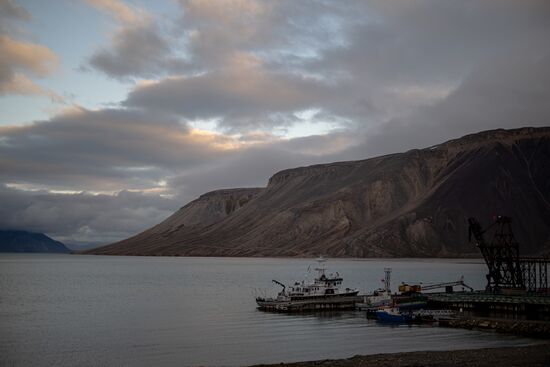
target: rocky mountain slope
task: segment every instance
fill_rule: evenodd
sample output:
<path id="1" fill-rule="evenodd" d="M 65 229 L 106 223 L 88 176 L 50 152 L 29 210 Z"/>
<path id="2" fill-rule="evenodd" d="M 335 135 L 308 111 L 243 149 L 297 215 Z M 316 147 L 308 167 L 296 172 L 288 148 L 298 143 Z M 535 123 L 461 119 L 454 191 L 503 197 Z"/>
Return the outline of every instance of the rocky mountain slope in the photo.
<path id="1" fill-rule="evenodd" d="M 0 252 L 34 253 L 68 253 L 71 251 L 62 243 L 54 240 L 44 234 L 23 231 L 7 230 L 0 230 Z"/>
<path id="2" fill-rule="evenodd" d="M 524 255 L 548 251 L 550 244 L 550 128 L 525 128 L 512 130 L 492 130 L 470 135 L 432 147 L 358 161 L 332 163 L 284 170 L 271 177 L 266 188 L 223 190 L 211 192 L 188 204 L 162 223 L 134 237 L 87 252 L 97 254 L 172 255 L 191 256 L 314 256 L 321 254 L 333 257 L 433 257 L 478 255 L 477 249 L 467 241 L 467 217 L 474 216 L 487 226 L 495 214 L 512 216 L 514 229 Z"/>

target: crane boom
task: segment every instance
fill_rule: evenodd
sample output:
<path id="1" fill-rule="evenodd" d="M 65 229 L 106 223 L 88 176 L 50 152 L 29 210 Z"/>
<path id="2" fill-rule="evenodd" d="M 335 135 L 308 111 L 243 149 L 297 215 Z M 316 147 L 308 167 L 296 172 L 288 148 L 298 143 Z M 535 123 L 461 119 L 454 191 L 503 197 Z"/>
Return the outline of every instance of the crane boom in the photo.
<path id="1" fill-rule="evenodd" d="M 272 282 L 276 284 L 281 286 L 282 288 L 283 286 L 283 292 L 286 288 L 286 286 L 282 283 L 276 280 L 272 280 Z"/>
<path id="2" fill-rule="evenodd" d="M 449 286 L 461 286 L 470 290 L 473 291 L 473 288 L 465 284 L 462 278 L 458 281 L 452 282 L 447 282 L 432 284 L 420 287 L 423 291 L 427 290 L 431 290 L 439 288 L 441 288 Z"/>

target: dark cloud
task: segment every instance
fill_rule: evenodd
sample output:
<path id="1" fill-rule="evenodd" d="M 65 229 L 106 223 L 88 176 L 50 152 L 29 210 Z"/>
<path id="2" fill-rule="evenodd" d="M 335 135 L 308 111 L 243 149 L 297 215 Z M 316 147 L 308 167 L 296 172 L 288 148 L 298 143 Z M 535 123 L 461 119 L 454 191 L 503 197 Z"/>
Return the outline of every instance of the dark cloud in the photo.
<path id="1" fill-rule="evenodd" d="M 264 126 L 270 127 L 292 124 L 292 120 L 285 120 L 281 117 L 291 118 L 293 112 L 314 108 L 320 108 L 329 100 L 332 93 L 330 86 L 312 78 L 275 73 L 264 70 L 260 65 L 253 65 L 254 60 L 237 59 L 230 68 L 220 71 L 189 77 L 168 78 L 155 84 L 139 87 L 129 94 L 125 105 L 159 111 L 170 111 L 189 120 L 220 118 L 220 126 L 232 130 L 245 131 Z"/>
<path id="2" fill-rule="evenodd" d="M 93 191 L 118 190 L 125 188 L 143 189 L 150 187 L 174 170 L 189 168 L 215 158 L 217 154 L 223 150 L 224 138 L 211 135 L 195 135 L 184 124 L 159 114 L 151 114 L 141 111 L 110 109 L 95 111 L 77 109 L 57 116 L 49 120 L 23 126 L 11 127 L 0 127 L 0 179 L 4 182 L 13 182 L 39 184 L 60 189 L 74 189 Z"/>
<path id="3" fill-rule="evenodd" d="M 66 194 L 55 194 L 44 191 L 23 191 L 10 188 L 0 185 L 0 229 L 8 229 L 34 231 L 50 235 L 56 239 L 72 244 L 105 244 L 139 232 L 165 219 L 178 207 L 178 202 L 156 195 L 150 195 L 125 191 L 120 192 L 115 195 L 94 195 L 86 193 Z"/>
<path id="4" fill-rule="evenodd" d="M 168 184 L 182 194 L 182 198 L 191 197 L 197 197 L 206 192 L 218 189 L 227 188 L 250 187 L 266 187 L 269 178 L 277 172 L 287 168 L 323 162 L 322 157 L 317 157 L 285 149 L 279 144 L 271 144 L 267 146 L 248 149 L 227 157 L 223 157 L 210 165 L 186 172 L 171 179 Z"/>
<path id="5" fill-rule="evenodd" d="M 104 47 L 95 51 L 88 61 L 90 66 L 112 77 L 119 79 L 130 79 L 134 77 L 152 77 L 172 73 L 177 73 L 188 68 L 188 62 L 181 57 L 176 56 L 176 47 L 180 42 L 161 30 L 156 20 L 142 9 L 131 8 L 118 0 L 87 0 L 91 5 L 115 19 L 118 24 L 116 29 L 111 37 L 111 41 L 108 47 Z M 87 69 L 83 64 L 80 69 Z"/>
<path id="6" fill-rule="evenodd" d="M 187 64 L 184 60 L 174 56 L 170 44 L 159 32 L 155 23 L 146 23 L 130 24 L 122 28 L 115 33 L 112 38 L 112 43 L 110 47 L 98 50 L 91 57 L 89 62 L 92 67 L 102 71 L 110 76 L 123 79 L 132 76 L 151 77 L 171 72 L 183 71 Z"/>
<path id="7" fill-rule="evenodd" d="M 382 1 L 328 3 L 234 1 L 181 1 L 184 17 L 181 26 L 190 37 L 186 48 L 195 69 L 204 69 L 202 73 L 169 78 L 131 92 L 125 104 L 153 109 L 172 111 L 187 119 L 218 118 L 220 127 L 232 132 L 246 132 L 258 129 L 266 131 L 298 123 L 292 116 L 301 110 L 317 108 L 338 120 L 361 129 L 374 128 L 396 118 L 402 118 L 416 110 L 442 101 L 457 88 L 474 69 L 494 62 L 494 54 L 503 59 L 514 56 L 521 45 L 523 54 L 536 54 L 548 48 L 546 44 L 550 34 L 550 13 L 548 3 L 543 1 L 529 1 L 520 4 L 514 1 L 495 2 L 487 1 L 465 4 L 457 2 L 429 0 L 407 4 Z M 527 67 L 518 62 L 517 68 Z"/>
<path id="8" fill-rule="evenodd" d="M 356 24 L 347 30 L 347 44 L 343 47 L 327 49 L 319 58 L 306 65 L 309 70 L 324 75 L 340 75 L 353 81 L 342 100 L 332 106 L 333 113 L 348 117 L 363 125 L 376 126 L 389 120 L 407 115 L 418 108 L 437 103 L 442 100 L 462 83 L 464 78 L 481 65 L 491 66 L 496 57 L 504 59 L 514 56 L 520 47 L 525 55 L 536 54 L 548 48 L 546 40 L 550 37 L 550 7 L 546 1 L 529 1 L 520 3 L 513 1 L 483 1 L 467 3 L 429 0 L 409 3 L 378 1 L 358 2 L 356 12 L 365 16 L 366 22 Z M 519 63 L 518 68 L 528 67 Z M 506 74 L 499 77 L 506 80 Z"/>
<path id="9" fill-rule="evenodd" d="M 273 2 L 250 0 L 217 0 L 211 1 L 179 0 L 184 15 L 178 25 L 187 38 L 187 49 L 197 69 L 208 70 L 215 70 L 223 66 L 237 54 L 254 54 L 274 64 L 289 66 L 291 60 L 298 64 L 305 60 L 317 57 L 321 50 L 343 43 L 341 31 L 350 21 L 353 14 L 353 4 L 341 2 L 337 4 L 323 1 L 283 1 Z"/>
<path id="10" fill-rule="evenodd" d="M 10 22 L 14 20 L 23 20 L 27 21 L 31 19 L 31 15 L 27 10 L 16 3 L 12 0 L 0 0 L 0 19 L 2 22 L 0 25 L 0 30 L 2 30 L 6 22 Z"/>
<path id="11" fill-rule="evenodd" d="M 506 128 L 515 128 L 525 126 L 548 126 L 550 122 L 550 75 L 546 70 L 550 62 L 550 49 L 526 54 L 519 49 L 516 54 L 503 59 L 498 57 L 475 68 L 453 92 L 436 104 L 419 108 L 406 116 L 393 119 L 376 129 L 364 131 L 364 141 L 360 146 L 354 147 L 347 153 L 352 155 L 369 156 L 430 146 L 471 133 L 489 129 Z"/>

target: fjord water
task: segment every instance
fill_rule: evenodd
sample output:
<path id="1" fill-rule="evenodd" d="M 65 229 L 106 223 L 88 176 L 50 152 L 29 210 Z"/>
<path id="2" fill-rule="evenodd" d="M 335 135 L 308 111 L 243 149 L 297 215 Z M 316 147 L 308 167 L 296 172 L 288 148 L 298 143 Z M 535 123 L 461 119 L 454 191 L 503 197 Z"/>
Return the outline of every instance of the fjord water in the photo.
<path id="1" fill-rule="evenodd" d="M 115 257 L 70 255 L 2 254 L 0 260 L 0 366 L 51 366 L 102 365 L 138 366 L 241 365 L 348 357 L 359 354 L 387 353 L 420 350 L 440 350 L 522 345 L 531 344 L 533 340 L 485 332 L 423 326 L 386 326 L 366 319 L 363 313 L 352 311 L 328 314 L 287 315 L 261 312 L 255 308 L 254 295 L 273 294 L 280 289 L 271 283 L 272 278 L 287 283 L 306 276 L 311 279 L 315 262 L 310 259 L 136 257 Z M 334 260 L 327 262 L 327 269 L 340 272 L 347 286 L 365 291 L 380 287 L 384 267 L 392 267 L 392 288 L 394 292 L 400 282 L 435 282 L 456 280 L 464 274 L 466 283 L 478 289 L 483 287 L 485 265 L 479 260 Z"/>

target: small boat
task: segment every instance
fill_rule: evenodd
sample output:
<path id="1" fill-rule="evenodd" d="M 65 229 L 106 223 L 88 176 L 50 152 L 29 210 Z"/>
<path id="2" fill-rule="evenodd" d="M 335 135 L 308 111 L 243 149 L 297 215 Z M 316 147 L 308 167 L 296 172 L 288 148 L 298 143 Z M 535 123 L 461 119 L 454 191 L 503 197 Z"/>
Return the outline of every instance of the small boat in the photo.
<path id="1" fill-rule="evenodd" d="M 305 281 L 295 282 L 292 286 L 288 286 L 276 280 L 271 281 L 283 288 L 275 297 L 267 298 L 257 296 L 256 301 L 259 308 L 265 310 L 284 311 L 301 310 L 324 309 L 331 309 L 354 308 L 356 303 L 360 300 L 358 296 L 358 289 L 345 288 L 341 289 L 343 279 L 338 272 L 327 274 L 324 265 L 326 259 L 321 257 L 315 260 L 320 264 L 314 269 L 319 273 L 312 283 L 306 283 Z"/>
<path id="2" fill-rule="evenodd" d="M 356 305 L 360 309 L 365 309 L 378 307 L 383 306 L 389 306 L 392 302 L 391 292 L 387 290 L 383 289 L 379 289 L 374 291 L 371 295 L 363 296 L 363 302 Z"/>
<path id="3" fill-rule="evenodd" d="M 399 308 L 393 307 L 388 307 L 381 309 L 377 310 L 375 314 L 378 320 L 382 322 L 395 323 L 405 323 L 412 322 L 413 318 L 412 314 L 404 313 L 399 310 Z"/>
<path id="4" fill-rule="evenodd" d="M 379 288 L 369 295 L 365 295 L 363 298 L 363 302 L 356 304 L 357 308 L 361 310 L 370 310 L 384 306 L 388 306 L 392 304 L 392 298 L 390 286 L 390 280 L 391 268 L 385 268 L 385 279 L 381 279 L 384 284 L 384 288 Z"/>

